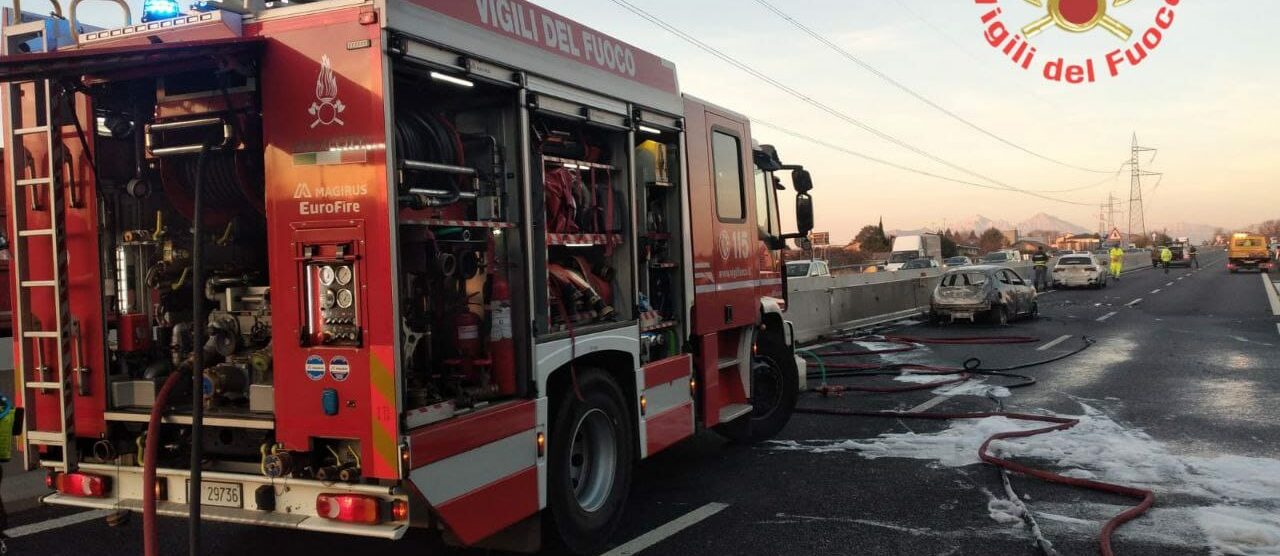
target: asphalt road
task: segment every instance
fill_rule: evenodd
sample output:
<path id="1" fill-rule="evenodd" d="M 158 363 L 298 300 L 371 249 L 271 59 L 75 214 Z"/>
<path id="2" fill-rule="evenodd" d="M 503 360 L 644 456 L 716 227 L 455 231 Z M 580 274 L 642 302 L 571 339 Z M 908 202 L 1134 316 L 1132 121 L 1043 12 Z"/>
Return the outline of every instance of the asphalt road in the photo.
<path id="1" fill-rule="evenodd" d="M 1208 555 L 1234 541 L 1258 543 L 1240 554 L 1280 554 L 1280 501 L 1280 480 L 1266 473 L 1280 468 L 1280 366 L 1275 362 L 1280 336 L 1262 278 L 1254 274 L 1228 275 L 1222 253 L 1204 253 L 1204 270 L 1137 271 L 1104 290 L 1055 291 L 1041 296 L 1041 318 L 998 329 L 987 325 L 901 326 L 894 332 L 921 336 L 1030 335 L 1037 343 L 1007 346 L 930 346 L 905 354 L 831 359 L 845 362 L 908 361 L 953 366 L 977 356 L 988 369 L 1040 360 L 1073 351 L 1087 334 L 1098 343 L 1074 357 L 1022 371 L 1039 382 L 998 399 L 976 395 L 938 395 L 939 389 L 890 395 L 852 394 L 834 399 L 805 394 L 801 405 L 875 410 L 988 411 L 999 401 L 1009 410 L 1086 416 L 1077 433 L 1005 447 L 1008 457 L 1050 469 L 1139 483 L 1158 492 L 1152 512 L 1119 530 L 1114 547 L 1123 555 Z M 712 433 L 703 434 L 639 465 L 614 554 L 629 553 L 637 538 L 657 541 L 641 554 L 821 554 L 1032 555 L 1041 553 L 1028 522 L 1019 518 L 998 470 L 971 460 L 977 446 L 951 440 L 974 423 L 797 415 L 775 443 L 752 447 L 727 444 Z M 1008 485 L 1058 554 L 1097 554 L 1097 532 L 1108 517 L 1130 505 L 1131 500 L 1013 476 Z M 11 515 L 10 530 L 27 533 L 8 544 L 20 554 L 139 554 L 140 520 L 115 529 L 75 509 L 40 508 Z M 396 543 L 220 524 L 207 525 L 208 554 L 268 551 L 275 554 L 423 554 L 433 540 L 421 533 Z M 167 554 L 185 553 L 185 522 L 163 518 L 161 536 Z M 14 528 L 66 517 L 87 520 L 41 531 Z M 883 377 L 831 380 L 843 384 L 903 385 Z M 481 555 L 489 551 L 438 549 L 442 553 Z"/>

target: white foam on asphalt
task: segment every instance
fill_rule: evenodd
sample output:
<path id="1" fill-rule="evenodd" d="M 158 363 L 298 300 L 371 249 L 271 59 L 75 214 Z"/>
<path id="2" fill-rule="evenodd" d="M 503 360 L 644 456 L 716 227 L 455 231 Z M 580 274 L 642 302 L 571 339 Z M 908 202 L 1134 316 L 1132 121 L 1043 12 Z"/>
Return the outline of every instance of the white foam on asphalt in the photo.
<path id="1" fill-rule="evenodd" d="M 998 523 L 1007 524 L 1014 524 L 1021 525 L 1023 522 L 1023 512 L 1021 506 L 1010 500 L 997 498 L 993 496 L 989 498 L 987 507 L 990 518 Z"/>
<path id="2" fill-rule="evenodd" d="M 1012 395 L 1008 388 L 1001 386 L 992 386 L 981 380 L 970 380 L 964 382 L 951 385 L 943 386 L 932 391 L 934 394 L 942 396 L 960 396 L 967 395 L 972 396 L 1006 398 Z"/>
<path id="3" fill-rule="evenodd" d="M 944 385 L 935 389 L 931 392 L 939 397 L 959 396 L 968 395 L 985 397 L 989 396 L 1002 397 L 1008 397 L 1012 394 L 1006 387 L 989 385 L 983 380 L 972 379 L 964 382 Z M 955 375 L 937 375 L 905 373 L 894 378 L 895 381 L 916 384 L 927 384 L 956 379 Z"/>
<path id="4" fill-rule="evenodd" d="M 954 378 L 947 375 L 913 374 L 911 373 L 905 373 L 894 377 L 894 381 L 916 384 L 926 384 L 945 381 Z"/>
<path id="5" fill-rule="evenodd" d="M 1280 555 L 1280 515 L 1261 513 L 1254 509 L 1231 506 L 1215 506 L 1197 511 L 1196 520 L 1208 538 L 1214 555 L 1249 556 L 1269 556 Z"/>
<path id="6" fill-rule="evenodd" d="M 1082 405 L 1085 414 L 1071 417 L 1081 420 L 1075 428 L 1019 439 L 991 443 L 992 454 L 1017 460 L 1047 462 L 1040 465 L 1071 476 L 1152 489 L 1159 495 L 1178 494 L 1194 499 L 1196 518 L 1204 531 L 1205 541 L 1217 554 L 1253 556 L 1280 555 L 1280 460 L 1232 455 L 1209 457 L 1178 455 L 1144 432 L 1121 425 L 1094 408 Z M 927 460 L 950 468 L 979 464 L 978 447 L 989 437 L 1000 432 L 1042 428 L 1045 424 L 995 417 L 983 419 L 950 421 L 948 428 L 934 433 L 888 433 L 866 439 L 773 442 L 772 449 L 818 453 L 853 452 L 867 459 L 900 458 Z"/>

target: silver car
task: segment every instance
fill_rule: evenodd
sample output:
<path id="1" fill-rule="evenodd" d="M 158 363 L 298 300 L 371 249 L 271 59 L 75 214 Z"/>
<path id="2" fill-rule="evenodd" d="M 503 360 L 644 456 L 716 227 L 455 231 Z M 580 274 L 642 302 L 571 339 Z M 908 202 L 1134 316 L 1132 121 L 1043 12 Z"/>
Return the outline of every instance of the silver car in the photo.
<path id="1" fill-rule="evenodd" d="M 1065 287 L 1089 287 L 1099 289 L 1106 287 L 1109 279 L 1107 267 L 1101 260 L 1094 255 L 1067 255 L 1060 258 L 1052 272 L 1052 280 L 1054 288 Z"/>
<path id="2" fill-rule="evenodd" d="M 999 266 L 981 265 L 953 269 L 944 273 L 932 296 L 930 318 L 931 322 L 953 322 L 958 319 L 976 321 L 979 316 L 988 317 L 991 322 L 1002 325 L 1019 316 L 1035 317 L 1038 313 L 1037 291 L 1014 270 Z"/>

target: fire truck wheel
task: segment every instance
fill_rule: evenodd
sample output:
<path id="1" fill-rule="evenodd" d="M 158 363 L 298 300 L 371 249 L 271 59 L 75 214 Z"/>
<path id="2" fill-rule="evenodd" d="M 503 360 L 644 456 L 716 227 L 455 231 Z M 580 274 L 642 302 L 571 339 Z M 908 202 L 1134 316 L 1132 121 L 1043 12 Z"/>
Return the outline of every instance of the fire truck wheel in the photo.
<path id="1" fill-rule="evenodd" d="M 798 397 L 798 372 L 789 351 L 780 339 L 769 336 L 762 336 L 757 341 L 757 348 L 752 367 L 752 413 L 717 428 L 718 432 L 737 443 L 755 443 L 770 439 L 783 429 L 793 413 Z"/>
<path id="2" fill-rule="evenodd" d="M 548 505 L 551 531 L 567 551 L 578 554 L 589 553 L 601 547 L 608 539 L 620 521 L 629 489 L 632 469 L 634 438 L 622 392 L 613 379 L 601 370 L 578 368 L 579 399 L 571 387 L 560 396 L 549 437 Z"/>

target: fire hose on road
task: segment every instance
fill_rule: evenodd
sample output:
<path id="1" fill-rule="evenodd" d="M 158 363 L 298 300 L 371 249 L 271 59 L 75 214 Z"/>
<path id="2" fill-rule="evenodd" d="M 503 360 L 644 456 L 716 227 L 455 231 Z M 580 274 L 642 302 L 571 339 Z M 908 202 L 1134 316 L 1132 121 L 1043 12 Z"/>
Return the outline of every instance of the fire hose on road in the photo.
<path id="1" fill-rule="evenodd" d="M 1008 372 L 1055 362 L 1081 353 L 1093 344 L 1093 340 L 1085 336 L 1080 347 L 1070 352 L 1044 360 L 996 369 L 983 369 L 980 359 L 972 358 L 966 361 L 962 368 L 954 368 L 906 363 L 893 363 L 882 365 L 826 362 L 824 358 L 907 352 L 926 344 L 955 345 L 989 345 L 1034 343 L 1038 338 L 1007 336 L 984 337 L 930 338 L 899 336 L 842 337 L 841 340 L 896 344 L 901 346 L 882 349 L 825 351 L 796 350 L 803 356 L 818 364 L 820 371 L 812 376 L 821 377 L 824 383 L 816 391 L 823 395 L 838 395 L 844 392 L 895 393 L 919 390 L 960 383 L 979 376 L 995 376 L 1019 379 L 1016 383 L 1005 385 L 1006 389 L 1035 385 L 1035 378 Z M 1081 420 L 1065 417 L 1000 411 L 980 412 L 953 412 L 867 411 L 799 406 L 795 411 L 803 414 L 932 420 L 981 419 L 996 417 L 1047 424 L 1039 428 L 998 433 L 986 438 L 978 450 L 979 460 L 1004 470 L 1036 478 L 1044 481 L 1139 499 L 1138 504 L 1110 519 L 1101 530 L 1098 549 L 1103 556 L 1114 556 L 1111 541 L 1114 531 L 1123 524 L 1145 513 L 1154 503 L 1154 493 L 1150 490 L 1086 479 L 1070 477 L 1018 463 L 992 454 L 988 449 L 994 441 L 1029 437 L 1069 429 L 1079 424 Z M 895 387 L 869 387 L 825 384 L 827 378 L 901 375 L 906 372 L 956 377 L 936 382 Z M 1048 552 L 1052 550 L 1042 542 L 1041 547 Z"/>

